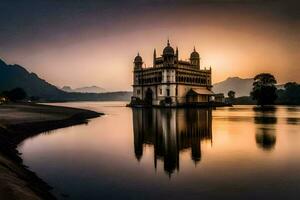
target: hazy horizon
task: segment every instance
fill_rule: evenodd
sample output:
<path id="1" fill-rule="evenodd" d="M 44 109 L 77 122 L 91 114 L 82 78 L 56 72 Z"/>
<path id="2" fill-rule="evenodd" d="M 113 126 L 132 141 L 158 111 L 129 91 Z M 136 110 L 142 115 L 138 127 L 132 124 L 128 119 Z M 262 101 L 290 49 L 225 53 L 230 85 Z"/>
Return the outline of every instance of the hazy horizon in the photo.
<path id="1" fill-rule="evenodd" d="M 279 84 L 291 81 L 300 82 L 300 76 L 295 72 L 299 71 L 300 49 L 300 17 L 298 4 L 291 1 L 250 1 L 245 2 L 237 1 L 200 1 L 165 0 L 137 1 L 132 0 L 122 1 L 62 1 L 42 1 L 30 0 L 25 2 L 1 2 L 0 24 L 1 28 L 0 35 L 0 58 L 9 64 L 18 64 L 58 87 L 67 86 L 74 88 L 96 85 L 112 91 L 123 90 L 131 90 L 132 78 L 132 61 L 139 51 L 147 67 L 152 65 L 153 48 L 159 56 L 166 44 L 166 39 L 170 38 L 171 46 L 179 48 L 179 57 L 184 60 L 189 58 L 189 54 L 195 46 L 201 57 L 202 67 L 212 67 L 212 77 L 213 83 L 222 81 L 229 77 L 250 78 L 261 72 L 268 72 L 274 74 Z"/>

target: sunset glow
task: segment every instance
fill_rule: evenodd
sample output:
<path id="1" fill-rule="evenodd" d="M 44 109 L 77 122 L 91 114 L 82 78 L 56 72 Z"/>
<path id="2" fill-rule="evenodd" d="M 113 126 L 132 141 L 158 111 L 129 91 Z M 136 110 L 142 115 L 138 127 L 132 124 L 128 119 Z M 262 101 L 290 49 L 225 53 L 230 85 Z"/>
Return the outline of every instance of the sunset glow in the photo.
<path id="1" fill-rule="evenodd" d="M 131 1 L 121 3 L 117 1 L 108 2 L 90 1 L 78 1 L 72 4 L 67 2 L 59 4 L 52 1 L 35 2 L 36 8 L 33 13 L 31 7 L 25 3 L 16 7 L 8 4 L 1 5 L 1 26 L 7 28 L 0 32 L 1 58 L 10 63 L 17 63 L 36 73 L 53 84 L 59 87 L 66 85 L 77 87 L 92 85 L 101 86 L 108 90 L 131 90 L 133 60 L 138 51 L 141 55 L 147 66 L 151 66 L 153 49 L 157 47 L 157 54 L 161 54 L 168 37 L 174 48 L 179 46 L 179 57 L 187 60 L 194 46 L 200 54 L 202 67 L 212 67 L 213 73 L 213 83 L 219 82 L 231 76 L 238 76 L 242 78 L 249 78 L 260 72 L 269 72 L 275 75 L 279 83 L 284 83 L 290 81 L 300 81 L 299 73 L 290 73 L 299 71 L 300 51 L 299 47 L 300 23 L 299 18 L 294 12 L 293 4 L 286 4 L 271 2 L 262 4 L 254 3 L 197 3 L 193 1 L 175 1 L 143 1 L 139 3 Z M 13 11 L 25 13 L 22 19 L 12 14 Z M 164 2 L 171 2 L 171 6 L 167 6 Z M 44 7 L 47 7 L 47 12 L 43 13 Z"/>

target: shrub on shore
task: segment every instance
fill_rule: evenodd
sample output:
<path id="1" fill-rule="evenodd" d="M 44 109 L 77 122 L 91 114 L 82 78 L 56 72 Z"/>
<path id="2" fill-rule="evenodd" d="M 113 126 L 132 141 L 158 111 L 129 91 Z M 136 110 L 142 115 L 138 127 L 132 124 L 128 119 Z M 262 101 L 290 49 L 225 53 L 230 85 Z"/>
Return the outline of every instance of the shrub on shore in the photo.
<path id="1" fill-rule="evenodd" d="M 9 100 L 10 101 L 15 102 L 24 100 L 27 96 L 26 92 L 21 88 L 16 88 L 9 91 L 6 91 L 2 92 L 2 100 L 5 101 Z"/>

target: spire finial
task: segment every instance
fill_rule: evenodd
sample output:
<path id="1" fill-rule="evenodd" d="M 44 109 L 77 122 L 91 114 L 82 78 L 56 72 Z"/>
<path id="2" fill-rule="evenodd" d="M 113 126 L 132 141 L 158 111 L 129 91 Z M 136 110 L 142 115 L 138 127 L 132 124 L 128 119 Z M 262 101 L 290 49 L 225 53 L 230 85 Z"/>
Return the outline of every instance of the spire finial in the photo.
<path id="1" fill-rule="evenodd" d="M 194 47 L 194 52 L 196 52 L 195 45 Z"/>
<path id="2" fill-rule="evenodd" d="M 138 51 L 137 56 L 140 56 L 139 52 Z"/>
<path id="3" fill-rule="evenodd" d="M 167 45 L 170 46 L 169 37 L 168 37 L 167 41 Z"/>

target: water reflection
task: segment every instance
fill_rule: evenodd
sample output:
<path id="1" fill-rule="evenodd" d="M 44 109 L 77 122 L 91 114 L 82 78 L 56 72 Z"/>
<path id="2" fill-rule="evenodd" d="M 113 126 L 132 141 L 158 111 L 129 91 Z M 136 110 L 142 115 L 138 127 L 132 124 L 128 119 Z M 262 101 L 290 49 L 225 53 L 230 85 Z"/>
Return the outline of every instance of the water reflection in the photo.
<path id="1" fill-rule="evenodd" d="M 300 118 L 288 118 L 286 119 L 287 123 L 287 124 L 292 125 L 299 125 L 300 123 Z"/>
<path id="2" fill-rule="evenodd" d="M 257 145 L 264 150 L 268 151 L 274 149 L 276 142 L 276 126 L 275 126 L 277 123 L 276 108 L 274 107 L 260 108 L 256 107 L 253 109 L 255 113 L 254 122 L 256 125 L 256 133 L 255 137 Z"/>
<path id="3" fill-rule="evenodd" d="M 298 195 L 300 179 L 300 134 L 299 129 L 300 109 L 283 106 L 277 106 L 277 110 L 269 111 L 253 110 L 253 106 L 241 106 L 218 108 L 212 111 L 208 110 L 183 110 L 134 109 L 118 106 L 123 104 L 111 102 L 73 102 L 54 105 L 87 108 L 107 114 L 103 117 L 92 119 L 87 126 L 77 126 L 56 130 L 54 134 L 41 135 L 27 140 L 19 147 L 24 163 L 41 178 L 54 187 L 54 191 L 58 199 L 62 199 L 61 194 L 68 194 L 70 199 L 78 200 L 87 199 L 225 199 L 288 199 L 299 199 Z M 209 147 L 213 138 L 213 148 Z M 171 182 L 167 174 L 172 176 Z M 157 172 L 154 170 L 157 163 Z"/>
<path id="4" fill-rule="evenodd" d="M 212 113 L 210 109 L 148 109 L 134 108 L 133 112 L 134 145 L 135 155 L 137 160 L 140 160 L 143 155 L 144 147 L 145 144 L 154 146 L 154 166 L 156 170 L 158 158 L 164 162 L 164 169 L 167 174 L 171 175 L 175 170 L 179 170 L 179 153 L 184 150 L 191 149 L 191 158 L 196 164 L 200 161 L 202 156 L 201 151 L 201 140 L 209 140 L 212 142 Z"/>

